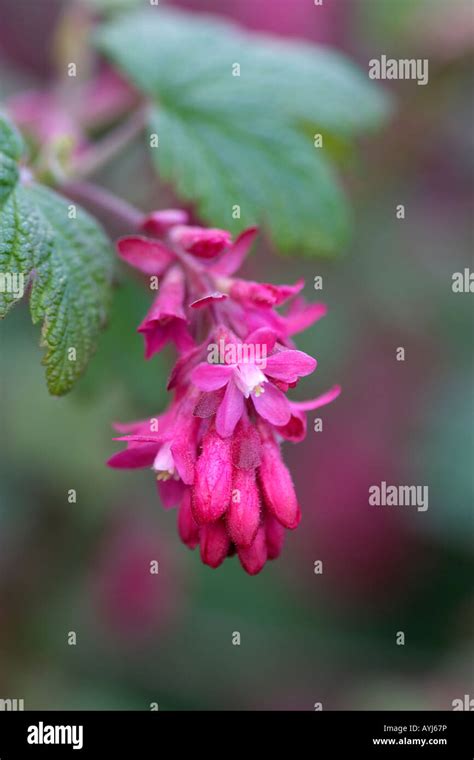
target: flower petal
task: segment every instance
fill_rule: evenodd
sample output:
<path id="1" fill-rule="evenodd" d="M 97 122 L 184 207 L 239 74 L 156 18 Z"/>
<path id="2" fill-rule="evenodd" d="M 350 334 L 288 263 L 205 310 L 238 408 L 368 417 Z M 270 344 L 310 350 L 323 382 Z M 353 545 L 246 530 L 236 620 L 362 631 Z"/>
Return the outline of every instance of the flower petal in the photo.
<path id="1" fill-rule="evenodd" d="M 227 294 L 216 291 L 205 296 L 197 300 L 192 302 L 190 305 L 191 308 L 198 309 L 202 308 L 216 301 L 220 301 L 225 300 L 229 297 Z"/>
<path id="2" fill-rule="evenodd" d="M 265 370 L 265 374 L 278 380 L 281 380 L 287 383 L 293 383 L 297 381 L 299 377 L 305 376 L 311 374 L 317 366 L 316 359 L 301 351 L 289 349 L 285 349 L 274 354 L 267 358 Z"/>
<path id="3" fill-rule="evenodd" d="M 314 410 L 322 406 L 329 404 L 339 396 L 341 392 L 341 386 L 336 385 L 316 398 L 311 400 L 298 402 L 299 401 L 291 401 L 290 404 L 292 410 L 299 411 L 303 411 Z"/>
<path id="4" fill-rule="evenodd" d="M 236 426 L 242 415 L 244 408 L 244 400 L 241 391 L 238 389 L 233 380 L 228 383 L 224 397 L 218 409 L 216 417 L 216 429 L 220 436 L 225 438 L 232 435 Z"/>
<path id="5" fill-rule="evenodd" d="M 258 227 L 252 227 L 243 231 L 237 238 L 232 246 L 224 253 L 219 261 L 210 268 L 213 273 L 224 275 L 230 275 L 237 271 L 241 266 L 251 247 L 258 232 Z"/>
<path id="6" fill-rule="evenodd" d="M 157 481 L 157 487 L 160 499 L 164 508 L 169 509 L 175 507 L 182 499 L 185 487 L 181 480 L 177 480 L 171 478 L 166 481 Z"/>
<path id="7" fill-rule="evenodd" d="M 106 463 L 110 467 L 120 469 L 136 469 L 146 467 L 151 467 L 155 458 L 159 445 L 156 443 L 149 443 L 141 446 L 136 446 L 130 447 L 113 455 Z"/>
<path id="8" fill-rule="evenodd" d="M 273 350 L 277 337 L 277 335 L 275 331 L 268 327 L 261 327 L 251 332 L 246 338 L 244 343 L 249 344 L 264 346 L 268 355 Z"/>
<path id="9" fill-rule="evenodd" d="M 293 301 L 283 318 L 286 334 L 290 336 L 305 330 L 317 321 L 326 315 L 327 311 L 327 306 L 322 303 L 315 303 L 309 304 L 301 297 Z"/>
<path id="10" fill-rule="evenodd" d="M 273 425 L 280 426 L 286 425 L 289 420 L 291 415 L 289 401 L 283 393 L 271 383 L 265 383 L 264 392 L 258 396 L 254 395 L 251 396 L 255 407 L 260 416 L 269 422 Z"/>
<path id="11" fill-rule="evenodd" d="M 191 382 L 198 388 L 203 391 L 215 391 L 227 384 L 233 372 L 233 367 L 229 365 L 211 364 L 206 362 L 202 362 L 194 368 L 191 374 Z"/>
<path id="12" fill-rule="evenodd" d="M 120 239 L 117 244 L 118 255 L 125 262 L 142 272 L 149 275 L 160 275 L 169 265 L 175 258 L 174 253 L 163 244 L 141 236 L 133 236 Z"/>

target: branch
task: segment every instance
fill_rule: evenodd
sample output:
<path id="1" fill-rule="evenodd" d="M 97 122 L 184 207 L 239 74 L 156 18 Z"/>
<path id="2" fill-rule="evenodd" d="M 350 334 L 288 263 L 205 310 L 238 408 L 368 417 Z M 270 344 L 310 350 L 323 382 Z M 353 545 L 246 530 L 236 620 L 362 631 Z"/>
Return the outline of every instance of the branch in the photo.
<path id="1" fill-rule="evenodd" d="M 145 215 L 141 211 L 131 204 L 108 191 L 92 183 L 77 181 L 71 181 L 63 184 L 60 188 L 61 192 L 72 199 L 91 208 L 101 211 L 131 231 L 140 229 L 143 220 Z"/>
<path id="2" fill-rule="evenodd" d="M 72 176 L 81 179 L 86 178 L 93 174 L 119 154 L 137 136 L 143 131 L 146 123 L 147 111 L 147 107 L 143 107 L 133 113 L 129 119 L 110 133 L 100 141 L 83 150 L 72 165 Z"/>

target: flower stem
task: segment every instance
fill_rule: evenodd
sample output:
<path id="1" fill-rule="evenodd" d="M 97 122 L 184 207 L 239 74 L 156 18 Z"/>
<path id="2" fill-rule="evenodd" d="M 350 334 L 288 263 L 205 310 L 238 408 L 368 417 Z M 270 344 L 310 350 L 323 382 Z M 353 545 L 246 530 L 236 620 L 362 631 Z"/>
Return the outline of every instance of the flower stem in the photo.
<path id="1" fill-rule="evenodd" d="M 146 121 L 148 107 L 142 107 L 134 112 L 129 119 L 114 130 L 100 141 L 83 150 L 73 164 L 71 172 L 72 176 L 78 179 L 84 179 L 93 174 L 110 161 L 122 152 L 123 149 L 136 137 L 143 131 Z"/>
<path id="2" fill-rule="evenodd" d="M 86 205 L 95 210 L 104 212 L 104 214 L 118 222 L 130 231 L 134 231 L 139 230 L 145 215 L 141 211 L 131 204 L 108 191 L 92 183 L 76 181 L 71 181 L 63 184 L 60 188 L 63 193 L 70 198 Z"/>

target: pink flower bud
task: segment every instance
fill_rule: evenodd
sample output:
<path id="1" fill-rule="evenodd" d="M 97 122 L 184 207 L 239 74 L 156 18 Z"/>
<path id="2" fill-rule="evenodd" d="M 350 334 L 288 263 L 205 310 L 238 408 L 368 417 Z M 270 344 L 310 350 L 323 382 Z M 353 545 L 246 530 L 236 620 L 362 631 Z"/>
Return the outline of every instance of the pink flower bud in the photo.
<path id="1" fill-rule="evenodd" d="M 281 553 L 283 546 L 285 533 L 285 529 L 271 514 L 267 513 L 265 517 L 265 530 L 267 550 L 269 560 L 276 559 Z"/>
<path id="2" fill-rule="evenodd" d="M 247 305 L 253 305 L 267 307 L 273 306 L 276 302 L 275 294 L 271 285 L 238 279 L 235 279 L 230 286 L 229 291 L 231 297 L 235 300 Z"/>
<path id="3" fill-rule="evenodd" d="M 188 214 L 186 211 L 179 209 L 165 209 L 167 210 L 155 211 L 146 216 L 142 223 L 142 229 L 146 232 L 153 235 L 160 236 L 166 233 L 168 230 L 177 225 L 185 225 L 188 220 Z"/>
<path id="4" fill-rule="evenodd" d="M 224 230 L 213 228 L 205 228 L 194 226 L 179 225 L 173 228 L 170 232 L 170 238 L 172 242 L 180 246 L 186 251 L 200 258 L 209 259 L 213 258 L 219 254 L 226 248 L 231 245 L 232 239 L 230 233 Z"/>
<path id="5" fill-rule="evenodd" d="M 221 564 L 227 556 L 230 545 L 230 541 L 224 524 L 220 519 L 219 521 L 202 526 L 200 530 L 200 537 L 201 557 L 203 562 L 211 567 L 216 568 Z"/>
<path id="6" fill-rule="evenodd" d="M 187 488 L 184 494 L 179 508 L 178 521 L 178 529 L 181 540 L 190 548 L 193 549 L 199 544 L 200 537 L 199 532 L 199 527 L 194 519 L 191 508 L 191 489 Z"/>
<path id="7" fill-rule="evenodd" d="M 233 462 L 236 468 L 252 470 L 259 466 L 261 455 L 261 445 L 260 438 L 256 429 L 251 424 L 239 422 L 232 440 Z"/>
<path id="8" fill-rule="evenodd" d="M 233 542 L 239 547 L 247 547 L 251 545 L 255 538 L 260 522 L 260 501 L 254 471 L 234 468 L 232 484 L 232 498 L 227 514 L 227 528 Z"/>
<path id="9" fill-rule="evenodd" d="M 304 285 L 304 281 L 300 280 L 294 285 L 283 285 L 279 286 L 267 283 L 261 283 L 239 279 L 232 279 L 230 286 L 230 294 L 233 299 L 247 305 L 254 305 L 268 307 L 280 305 L 283 302 L 300 291 Z"/>
<path id="10" fill-rule="evenodd" d="M 192 508 L 195 519 L 198 524 L 210 523 L 215 521 L 225 513 L 229 505 L 231 493 L 232 472 L 231 453 L 231 444 L 230 439 L 222 439 L 215 430 L 211 430 L 203 437 L 202 452 L 196 463 L 194 483 Z"/>
<path id="11" fill-rule="evenodd" d="M 261 525 L 251 546 L 246 548 L 239 548 L 238 553 L 239 559 L 244 569 L 251 575 L 258 574 L 264 566 L 267 559 L 267 550 L 264 525 Z"/>
<path id="12" fill-rule="evenodd" d="M 262 460 L 259 470 L 260 482 L 266 505 L 270 511 L 285 528 L 294 529 L 299 521 L 299 509 L 293 484 L 290 473 L 282 460 L 278 445 L 269 433 L 267 440 L 262 441 Z"/>
<path id="13" fill-rule="evenodd" d="M 203 562 L 215 568 L 235 553 L 248 574 L 255 574 L 281 553 L 286 529 L 296 529 L 301 516 L 291 476 L 281 456 L 279 442 L 283 437 L 296 442 L 303 439 L 306 431 L 305 413 L 330 402 L 340 394 L 338 385 L 311 401 L 290 402 L 286 393 L 316 368 L 316 359 L 295 348 L 290 336 L 304 329 L 325 314 L 327 308 L 320 304 L 307 304 L 298 294 L 304 286 L 302 279 L 291 286 L 253 282 L 232 277 L 251 248 L 257 229 L 246 229 L 233 243 L 230 232 L 188 225 L 185 211 L 171 209 L 140 215 L 134 226 L 153 235 L 153 240 L 137 234 L 118 241 L 119 257 L 146 274 L 160 276 L 159 291 L 138 331 L 144 335 L 147 359 L 172 341 L 180 354 L 166 388 L 175 394 L 169 410 L 159 418 L 159 429 L 148 430 L 147 420 L 120 427 L 128 449 L 113 456 L 109 463 L 113 467 L 153 467 L 161 500 L 165 509 L 179 504 L 178 529 L 182 541 L 192 549 L 199 545 Z M 283 315 L 274 308 L 291 298 Z"/>

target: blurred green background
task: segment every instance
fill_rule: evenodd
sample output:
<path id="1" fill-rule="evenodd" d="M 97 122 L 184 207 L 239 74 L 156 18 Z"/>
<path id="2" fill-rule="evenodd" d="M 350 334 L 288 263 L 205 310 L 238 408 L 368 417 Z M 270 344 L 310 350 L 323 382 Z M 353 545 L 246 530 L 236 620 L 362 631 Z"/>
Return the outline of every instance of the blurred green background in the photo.
<path id="1" fill-rule="evenodd" d="M 115 449 L 110 423 L 152 415 L 166 406 L 165 382 L 173 357 L 170 352 L 144 363 L 142 340 L 134 331 L 149 303 L 144 287 L 131 271 L 119 270 L 110 322 L 87 373 L 68 397 L 57 399 L 47 396 L 36 330 L 23 303 L 0 326 L 1 363 L 0 646 L 0 698 L 24 698 L 26 709 L 148 709 L 153 701 L 162 709 L 314 709 L 315 702 L 327 709 L 451 709 L 452 701 L 472 692 L 473 554 L 473 341 L 472 294 L 453 294 L 452 275 L 472 266 L 472 95 L 473 5 L 468 1 L 332 0 L 316 17 L 312 0 L 189 2 L 179 4 L 193 11 L 213 10 L 253 28 L 327 44 L 345 52 L 365 70 L 370 57 L 429 57 L 431 78 L 426 88 L 411 81 L 383 82 L 395 95 L 398 108 L 383 132 L 367 138 L 344 172 L 354 210 L 355 234 L 340 259 L 330 261 L 286 259 L 261 242 L 244 268 L 246 276 L 279 283 L 306 277 L 306 297 L 327 302 L 330 315 L 298 339 L 298 346 L 319 358 L 318 372 L 297 390 L 302 399 L 340 382 L 344 393 L 334 405 L 322 410 L 323 432 L 314 433 L 310 414 L 307 440 L 296 447 L 285 443 L 285 457 L 293 473 L 303 512 L 302 525 L 288 539 L 282 557 L 256 577 L 248 577 L 235 559 L 213 572 L 178 541 L 174 512 L 163 512 L 150 474 L 107 470 L 104 463 Z M 51 76 L 51 39 L 66 5 L 58 0 L 0 0 L 0 95 L 5 97 L 25 87 L 45 87 Z M 179 202 L 154 177 L 144 147 L 137 141 L 97 179 L 147 211 Z M 368 507 L 368 487 L 379 482 L 429 485 L 429 509 Z M 316 275 L 323 275 L 323 293 L 311 289 Z M 407 218 L 397 221 L 394 209 L 403 202 Z M 159 560 L 159 575 L 149 575 L 149 561 Z M 405 347 L 405 362 L 396 361 L 396 347 Z M 324 574 L 314 574 L 314 561 L 323 560 Z M 77 489 L 77 503 L 68 503 L 68 489 Z M 69 631 L 77 632 L 77 646 L 68 646 Z M 397 631 L 405 632 L 405 646 L 396 646 Z M 234 631 L 241 633 L 241 646 L 231 645 Z"/>

